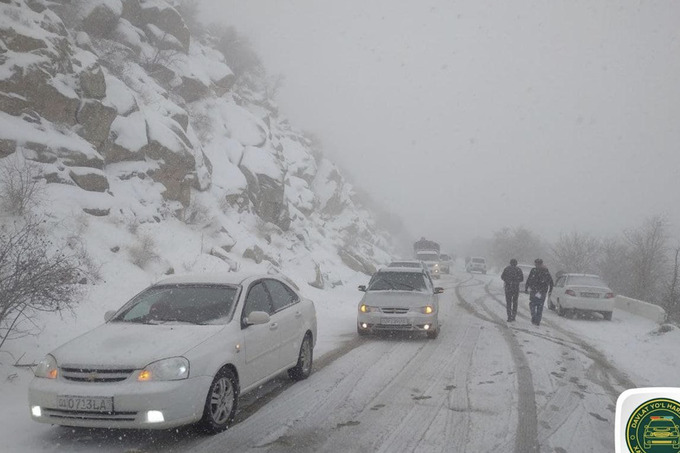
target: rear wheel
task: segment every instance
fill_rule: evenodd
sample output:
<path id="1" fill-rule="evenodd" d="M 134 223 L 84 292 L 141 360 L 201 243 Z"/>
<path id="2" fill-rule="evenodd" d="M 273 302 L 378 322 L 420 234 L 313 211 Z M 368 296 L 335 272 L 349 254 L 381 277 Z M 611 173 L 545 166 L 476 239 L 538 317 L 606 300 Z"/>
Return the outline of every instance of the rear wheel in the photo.
<path id="1" fill-rule="evenodd" d="M 303 380 L 309 377 L 312 371 L 313 355 L 313 348 L 311 335 L 307 334 L 303 340 L 300 349 L 298 360 L 296 366 L 288 370 L 288 374 L 291 379 L 295 381 Z"/>
<path id="2" fill-rule="evenodd" d="M 610 311 L 606 312 L 604 312 L 602 313 L 605 320 L 611 321 L 612 317 L 612 312 Z"/>
<path id="3" fill-rule="evenodd" d="M 550 297 L 548 300 L 548 307 L 549 309 L 554 311 L 557 308 Z"/>
<path id="4" fill-rule="evenodd" d="M 565 311 L 563 307 L 558 302 L 557 311 L 558 316 L 562 316 L 561 317 L 565 316 Z"/>
<path id="5" fill-rule="evenodd" d="M 206 399 L 203 416 L 199 424 L 199 428 L 204 431 L 212 434 L 224 431 L 233 422 L 237 408 L 238 402 L 238 383 L 235 375 L 231 369 L 227 368 L 222 368 L 215 377 L 211 385 Z"/>

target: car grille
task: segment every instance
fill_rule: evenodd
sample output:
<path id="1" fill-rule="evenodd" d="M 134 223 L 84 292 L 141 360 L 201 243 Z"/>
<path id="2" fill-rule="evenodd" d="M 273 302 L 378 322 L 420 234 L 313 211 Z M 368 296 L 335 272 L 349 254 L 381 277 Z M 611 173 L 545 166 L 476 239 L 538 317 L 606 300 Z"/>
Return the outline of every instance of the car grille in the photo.
<path id="1" fill-rule="evenodd" d="M 404 314 L 408 313 L 409 309 L 407 308 L 381 308 L 381 312 L 388 314 Z"/>
<path id="2" fill-rule="evenodd" d="M 87 368 L 61 367 L 61 373 L 62 377 L 67 380 L 79 382 L 105 383 L 125 381 L 134 371 L 134 369 L 109 369 Z"/>
<path id="3" fill-rule="evenodd" d="M 57 409 L 53 409 L 43 408 L 44 413 L 47 417 L 66 420 L 82 420 L 105 421 L 135 421 L 138 412 L 119 412 L 115 411 L 111 412 L 97 412 L 77 411 Z"/>

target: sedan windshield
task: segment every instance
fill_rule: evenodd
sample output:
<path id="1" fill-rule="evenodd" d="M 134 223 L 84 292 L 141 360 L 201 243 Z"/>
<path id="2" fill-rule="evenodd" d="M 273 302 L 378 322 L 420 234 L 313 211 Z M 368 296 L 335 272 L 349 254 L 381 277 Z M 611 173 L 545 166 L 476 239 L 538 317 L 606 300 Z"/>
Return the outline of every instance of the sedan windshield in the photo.
<path id="1" fill-rule="evenodd" d="M 567 285 L 572 286 L 582 286 L 607 287 L 607 286 L 599 277 L 591 276 L 570 276 Z"/>
<path id="2" fill-rule="evenodd" d="M 426 290 L 426 285 L 423 273 L 399 272 L 381 272 L 375 275 L 374 279 L 370 284 L 368 291 L 383 291 L 387 290 L 400 291 L 422 291 Z"/>
<path id="3" fill-rule="evenodd" d="M 168 285 L 152 287 L 139 294 L 124 306 L 111 321 L 152 324 L 177 323 L 204 324 L 226 324 L 229 320 L 238 287 L 213 285 Z"/>

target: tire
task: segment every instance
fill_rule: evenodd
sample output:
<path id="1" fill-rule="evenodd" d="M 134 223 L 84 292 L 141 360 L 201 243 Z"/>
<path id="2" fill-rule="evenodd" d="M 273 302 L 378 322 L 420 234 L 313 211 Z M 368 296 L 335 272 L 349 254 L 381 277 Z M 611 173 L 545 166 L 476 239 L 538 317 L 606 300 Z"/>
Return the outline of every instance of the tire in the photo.
<path id="1" fill-rule="evenodd" d="M 294 367 L 288 370 L 288 374 L 291 379 L 295 381 L 298 381 L 306 379 L 311 375 L 313 362 L 313 349 L 312 338 L 310 334 L 306 334 L 301 345 L 297 363 Z"/>
<path id="2" fill-rule="evenodd" d="M 606 312 L 604 312 L 602 313 L 605 320 L 610 321 L 611 321 L 612 317 L 612 312 L 610 311 Z"/>
<path id="3" fill-rule="evenodd" d="M 558 305 L 557 308 L 557 312 L 558 316 L 563 317 L 565 316 L 566 312 L 566 310 L 560 305 Z"/>
<path id="4" fill-rule="evenodd" d="M 439 332 L 439 328 L 435 329 L 437 330 L 429 331 L 429 329 L 426 333 L 427 337 L 430 339 L 436 339 L 438 336 Z"/>
<path id="5" fill-rule="evenodd" d="M 237 379 L 233 371 L 228 368 L 223 368 L 218 372 L 210 386 L 206 399 L 203 416 L 198 425 L 201 430 L 207 433 L 215 434 L 226 430 L 233 421 L 237 410 L 239 389 Z"/>
<path id="6" fill-rule="evenodd" d="M 369 333 L 368 329 L 363 329 L 358 326 L 357 327 L 357 332 L 359 336 L 367 336 Z"/>

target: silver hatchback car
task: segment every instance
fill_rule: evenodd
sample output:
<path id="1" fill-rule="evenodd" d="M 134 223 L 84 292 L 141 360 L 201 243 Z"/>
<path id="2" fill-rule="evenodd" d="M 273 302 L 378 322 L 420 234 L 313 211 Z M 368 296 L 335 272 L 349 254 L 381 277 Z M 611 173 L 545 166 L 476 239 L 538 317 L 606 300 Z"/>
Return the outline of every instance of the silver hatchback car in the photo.
<path id="1" fill-rule="evenodd" d="M 368 287 L 362 285 L 358 288 L 365 293 L 358 306 L 357 328 L 359 335 L 365 335 L 378 331 L 414 331 L 425 332 L 429 338 L 437 338 L 440 328 L 438 319 L 439 309 L 439 294 L 444 292 L 443 288 L 434 286 L 428 272 L 422 269 L 389 267 L 382 269 L 373 275 Z"/>

